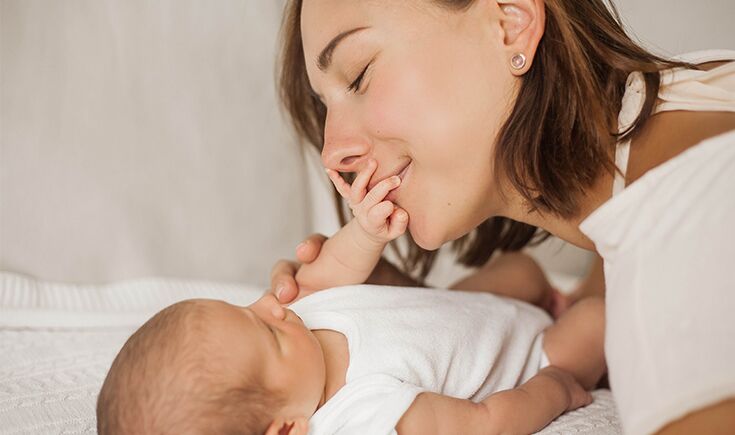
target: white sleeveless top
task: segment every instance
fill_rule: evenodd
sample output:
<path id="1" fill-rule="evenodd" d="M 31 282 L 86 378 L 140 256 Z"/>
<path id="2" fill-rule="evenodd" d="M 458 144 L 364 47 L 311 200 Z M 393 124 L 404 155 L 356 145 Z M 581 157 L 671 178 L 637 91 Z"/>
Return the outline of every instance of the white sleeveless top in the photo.
<path id="1" fill-rule="evenodd" d="M 704 141 L 651 170 L 626 188 L 624 182 L 630 143 L 619 143 L 616 155 L 616 165 L 620 171 L 614 182 L 613 197 L 588 216 L 580 225 L 580 230 L 593 241 L 599 254 L 603 257 L 606 283 L 606 354 L 610 375 L 610 383 L 626 434 L 649 434 L 686 414 L 735 396 L 735 273 L 731 270 L 735 256 L 735 130 Z M 657 112 L 674 110 L 735 112 L 735 62 L 707 71 L 699 71 L 677 68 L 663 72 Z M 645 88 L 641 72 L 629 75 L 619 117 L 619 128 L 623 131 L 635 120 L 643 104 Z M 718 50 L 692 53 L 679 58 L 692 63 L 735 59 L 735 51 Z"/>

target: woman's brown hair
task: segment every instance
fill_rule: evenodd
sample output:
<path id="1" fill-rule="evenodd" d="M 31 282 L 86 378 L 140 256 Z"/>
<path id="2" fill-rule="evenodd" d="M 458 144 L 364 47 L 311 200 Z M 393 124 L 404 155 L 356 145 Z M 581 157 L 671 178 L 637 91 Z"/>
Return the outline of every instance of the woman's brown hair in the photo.
<path id="1" fill-rule="evenodd" d="M 514 107 L 500 130 L 495 146 L 495 173 L 522 195 L 530 210 L 571 218 L 579 211 L 580 200 L 603 172 L 615 173 L 614 148 L 616 142 L 633 137 L 638 134 L 652 113 L 659 90 L 659 70 L 679 66 L 694 67 L 688 64 L 664 59 L 649 52 L 632 40 L 624 31 L 616 8 L 602 0 L 545 0 L 545 32 L 539 44 L 531 67 L 524 75 Z M 280 96 L 299 136 L 322 152 L 326 108 L 311 91 L 304 61 L 300 23 L 302 0 L 288 0 L 284 15 L 279 73 Z M 482 266 L 496 250 L 513 251 L 544 239 L 549 235 L 530 225 L 501 217 L 491 217 L 467 235 L 452 243 L 461 263 L 470 266 Z M 616 122 L 628 74 L 641 70 L 645 79 L 646 97 L 640 115 L 627 131 L 618 132 Z M 399 255 L 404 270 L 422 282 L 433 265 L 435 253 L 421 249 L 408 235 L 408 252 Z M 476 0 L 427 0 L 445 8 L 459 12 L 468 9 Z M 336 204 L 342 225 L 346 224 L 345 209 L 341 197 L 334 191 Z"/>

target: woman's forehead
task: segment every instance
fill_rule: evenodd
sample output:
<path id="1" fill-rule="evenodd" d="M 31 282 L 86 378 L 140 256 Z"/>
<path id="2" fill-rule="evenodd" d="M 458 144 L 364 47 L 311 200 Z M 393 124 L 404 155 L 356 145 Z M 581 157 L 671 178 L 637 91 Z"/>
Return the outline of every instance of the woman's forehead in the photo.
<path id="1" fill-rule="evenodd" d="M 450 20 L 445 17 L 437 17 L 438 14 L 450 13 L 435 6 L 432 0 L 304 0 L 302 5 L 301 20 L 301 34 L 304 54 L 310 75 L 319 74 L 318 68 L 325 72 L 324 65 L 318 65 L 324 61 L 324 53 L 329 54 L 332 45 L 332 52 L 342 51 L 336 46 L 350 45 L 351 39 L 366 40 L 383 45 L 406 44 L 419 35 L 441 33 L 437 26 L 446 26 Z"/>
<path id="2" fill-rule="evenodd" d="M 429 11 L 436 11 L 440 9 L 434 6 L 432 1 L 427 0 L 303 0 L 301 14 L 301 28 L 303 43 L 307 53 L 320 50 L 333 38 L 340 33 L 356 27 L 371 27 L 385 29 L 411 27 L 420 23 L 422 16 L 428 16 Z"/>
<path id="3" fill-rule="evenodd" d="M 326 46 L 330 40 L 339 34 L 356 27 L 365 27 L 371 15 L 368 11 L 370 2 L 365 2 L 357 0 L 304 0 L 301 13 L 301 31 L 305 52 L 314 56 Z"/>

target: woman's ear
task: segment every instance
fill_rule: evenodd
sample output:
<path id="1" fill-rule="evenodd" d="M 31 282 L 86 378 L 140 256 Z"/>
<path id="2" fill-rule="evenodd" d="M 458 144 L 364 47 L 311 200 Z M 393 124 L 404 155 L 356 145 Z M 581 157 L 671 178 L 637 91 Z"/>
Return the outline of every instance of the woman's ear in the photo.
<path id="1" fill-rule="evenodd" d="M 304 417 L 299 417 L 295 419 L 284 419 L 278 416 L 268 427 L 264 435 L 308 435 L 308 419 Z"/>
<path id="2" fill-rule="evenodd" d="M 500 10 L 500 23 L 503 33 L 503 44 L 506 50 L 508 65 L 513 74 L 519 76 L 525 74 L 532 64 L 536 50 L 544 32 L 545 26 L 545 13 L 544 0 L 496 0 Z"/>

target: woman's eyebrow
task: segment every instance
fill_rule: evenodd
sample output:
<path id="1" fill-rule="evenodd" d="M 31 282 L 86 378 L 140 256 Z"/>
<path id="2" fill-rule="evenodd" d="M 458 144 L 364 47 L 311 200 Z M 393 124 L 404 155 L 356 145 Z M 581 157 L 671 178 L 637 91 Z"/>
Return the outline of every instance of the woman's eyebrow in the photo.
<path id="1" fill-rule="evenodd" d="M 339 43 L 349 36 L 350 36 L 358 32 L 370 28 L 368 27 L 358 27 L 340 33 L 331 40 L 320 53 L 317 60 L 317 65 L 320 70 L 324 72 L 330 67 L 333 54 Z"/>

